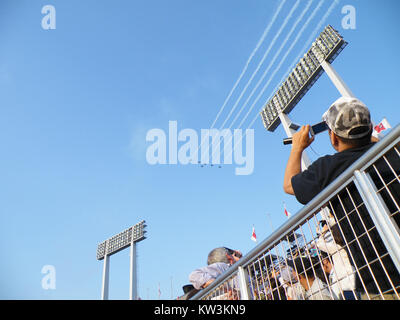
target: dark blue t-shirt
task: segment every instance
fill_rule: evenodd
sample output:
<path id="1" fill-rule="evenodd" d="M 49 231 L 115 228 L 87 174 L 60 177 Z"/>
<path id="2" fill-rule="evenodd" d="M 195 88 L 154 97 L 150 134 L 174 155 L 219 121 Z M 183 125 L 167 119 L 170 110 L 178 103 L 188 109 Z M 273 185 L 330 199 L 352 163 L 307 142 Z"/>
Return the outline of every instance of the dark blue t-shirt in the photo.
<path id="1" fill-rule="evenodd" d="M 329 208 L 340 226 L 340 234 L 343 238 L 352 264 L 358 271 L 356 275 L 356 289 L 360 292 L 366 291 L 373 294 L 392 290 L 393 286 L 400 287 L 400 274 L 389 255 L 378 231 L 365 206 L 360 206 L 355 210 L 351 210 L 355 204 L 348 196 L 348 192 L 354 195 L 358 194 L 355 184 L 348 184 L 348 191 L 343 191 L 341 195 L 330 200 Z M 308 169 L 292 178 L 292 186 L 297 200 L 303 204 L 307 203 L 311 200 L 349 167 L 365 153 L 374 143 L 362 147 L 349 149 L 335 154 L 322 157 L 310 165 Z M 393 172 L 383 160 L 375 163 L 382 178 L 386 183 L 395 180 Z M 393 152 L 385 156 L 398 175 L 400 169 L 399 155 Z M 377 187 L 382 184 L 381 179 L 375 173 L 370 176 Z M 399 183 L 390 185 L 392 193 L 399 197 Z M 377 259 L 378 256 L 383 257 L 381 261 Z M 392 209 L 394 213 L 398 209 Z M 390 282 L 386 273 L 390 276 Z"/>
<path id="2" fill-rule="evenodd" d="M 308 169 L 292 177 L 291 181 L 293 190 L 298 201 L 303 204 L 307 204 L 311 200 L 350 166 L 368 150 L 375 143 L 371 143 L 362 147 L 349 149 L 334 154 L 321 157 L 311 164 Z"/>

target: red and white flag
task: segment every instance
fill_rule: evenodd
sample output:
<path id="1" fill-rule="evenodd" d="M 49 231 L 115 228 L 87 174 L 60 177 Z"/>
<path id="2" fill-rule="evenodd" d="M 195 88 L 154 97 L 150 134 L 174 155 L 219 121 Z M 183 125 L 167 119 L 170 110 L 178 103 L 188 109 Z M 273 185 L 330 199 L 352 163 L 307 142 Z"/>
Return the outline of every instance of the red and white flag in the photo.
<path id="1" fill-rule="evenodd" d="M 252 229 L 252 233 L 251 240 L 252 240 L 256 242 L 257 241 L 256 236 L 254 225 Z"/>
<path id="2" fill-rule="evenodd" d="M 374 126 L 374 135 L 378 135 L 382 132 L 390 128 L 392 128 L 391 127 L 386 118 L 383 118 L 383 119 L 378 125 Z"/>
<path id="3" fill-rule="evenodd" d="M 285 202 L 284 205 L 284 212 L 288 219 L 291 215 L 291 213 L 287 211 Z"/>

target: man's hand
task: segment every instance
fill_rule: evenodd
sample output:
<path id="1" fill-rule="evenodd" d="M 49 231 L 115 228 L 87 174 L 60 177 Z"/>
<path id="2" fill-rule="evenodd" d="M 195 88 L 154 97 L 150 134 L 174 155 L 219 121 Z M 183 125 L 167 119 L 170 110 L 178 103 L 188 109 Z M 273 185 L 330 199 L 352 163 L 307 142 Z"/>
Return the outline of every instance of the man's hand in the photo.
<path id="1" fill-rule="evenodd" d="M 211 279 L 209 280 L 201 286 L 203 287 L 201 288 L 205 288 L 211 284 L 215 279 Z"/>
<path id="2" fill-rule="evenodd" d="M 292 149 L 295 149 L 302 152 L 305 149 L 314 141 L 315 137 L 315 136 L 310 137 L 309 133 L 310 131 L 310 125 L 306 125 L 301 127 L 300 130 L 293 134 L 292 139 Z"/>
<path id="3" fill-rule="evenodd" d="M 302 153 L 314 140 L 314 136 L 310 137 L 309 134 L 310 129 L 310 125 L 300 127 L 302 128 L 292 136 L 292 146 L 291 151 L 285 172 L 284 179 L 283 187 L 285 192 L 293 195 L 294 191 L 292 187 L 291 180 L 293 176 L 301 172 L 301 163 Z"/>
<path id="4" fill-rule="evenodd" d="M 226 256 L 228 260 L 231 265 L 238 261 L 242 256 L 242 253 L 241 252 L 237 250 L 232 250 L 234 251 L 232 255 L 227 253 Z"/>

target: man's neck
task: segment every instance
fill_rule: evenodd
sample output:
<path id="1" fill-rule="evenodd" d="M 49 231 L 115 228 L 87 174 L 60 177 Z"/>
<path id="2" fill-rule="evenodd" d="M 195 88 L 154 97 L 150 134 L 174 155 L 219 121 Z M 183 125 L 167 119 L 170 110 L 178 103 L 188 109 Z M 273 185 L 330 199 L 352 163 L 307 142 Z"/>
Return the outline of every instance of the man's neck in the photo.
<path id="1" fill-rule="evenodd" d="M 340 143 L 337 149 L 338 152 L 340 152 L 351 149 L 354 147 L 352 145 L 344 144 Z"/>

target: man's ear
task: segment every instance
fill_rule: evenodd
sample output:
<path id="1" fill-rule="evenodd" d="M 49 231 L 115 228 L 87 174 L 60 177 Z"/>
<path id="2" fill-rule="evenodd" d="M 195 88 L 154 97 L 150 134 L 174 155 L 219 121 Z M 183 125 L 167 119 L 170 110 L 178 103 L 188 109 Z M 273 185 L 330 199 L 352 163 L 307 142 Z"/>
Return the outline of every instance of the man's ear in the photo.
<path id="1" fill-rule="evenodd" d="M 333 147 L 336 151 L 338 151 L 339 145 L 339 139 L 333 131 L 332 132 L 331 130 L 329 135 L 331 143 Z"/>

